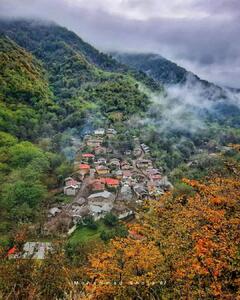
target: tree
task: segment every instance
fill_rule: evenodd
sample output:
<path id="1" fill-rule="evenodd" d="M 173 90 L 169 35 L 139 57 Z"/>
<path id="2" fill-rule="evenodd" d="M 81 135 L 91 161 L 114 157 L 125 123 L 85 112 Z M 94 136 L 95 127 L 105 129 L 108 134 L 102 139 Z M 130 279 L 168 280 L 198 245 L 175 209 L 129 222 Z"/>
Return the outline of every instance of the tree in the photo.
<path id="1" fill-rule="evenodd" d="M 107 213 L 104 218 L 103 220 L 104 222 L 107 226 L 112 226 L 110 227 L 116 226 L 118 222 L 118 218 L 113 214 L 111 213 Z"/>
<path id="2" fill-rule="evenodd" d="M 87 271 L 91 283 L 85 286 L 86 293 L 94 299 L 107 299 L 108 297 L 111 299 L 117 296 L 121 299 L 127 299 L 125 296 L 141 294 L 143 298 L 151 293 L 151 287 L 158 284 L 158 280 L 159 276 L 158 271 L 158 267 L 161 260 L 161 256 L 157 246 L 152 241 L 144 240 L 135 240 L 131 238 L 125 238 L 121 239 L 117 238 L 111 242 L 106 251 L 93 254 L 90 257 L 90 266 Z"/>

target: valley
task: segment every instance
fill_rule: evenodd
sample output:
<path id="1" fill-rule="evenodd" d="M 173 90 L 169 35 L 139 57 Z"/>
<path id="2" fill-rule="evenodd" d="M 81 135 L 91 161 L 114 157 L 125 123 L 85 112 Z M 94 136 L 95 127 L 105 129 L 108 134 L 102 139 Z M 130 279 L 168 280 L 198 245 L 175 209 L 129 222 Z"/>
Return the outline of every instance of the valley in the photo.
<path id="1" fill-rule="evenodd" d="M 0 21 L 0 257 L 0 299 L 101 299 L 222 299 L 237 299 L 239 264 L 239 204 L 240 120 L 239 91 L 221 87 L 201 79 L 196 75 L 156 54 L 116 53 L 104 54 L 83 40 L 75 33 L 54 23 L 34 20 L 4 20 Z"/>

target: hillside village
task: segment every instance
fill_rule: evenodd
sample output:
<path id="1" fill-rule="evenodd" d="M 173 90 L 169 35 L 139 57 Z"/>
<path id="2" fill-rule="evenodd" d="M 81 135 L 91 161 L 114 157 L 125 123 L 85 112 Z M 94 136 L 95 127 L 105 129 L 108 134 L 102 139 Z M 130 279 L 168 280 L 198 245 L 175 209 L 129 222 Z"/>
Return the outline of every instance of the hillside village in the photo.
<path id="1" fill-rule="evenodd" d="M 100 128 L 84 136 L 76 156 L 74 163 L 74 173 L 69 177 L 64 180 L 63 194 L 73 199 L 69 203 L 65 204 L 57 204 L 51 207 L 48 212 L 48 220 L 44 227 L 46 234 L 52 234 L 58 232 L 71 234 L 76 229 L 76 225 L 82 222 L 86 216 L 92 216 L 95 221 L 102 219 L 109 211 L 121 219 L 133 217 L 137 208 L 146 198 L 157 199 L 166 191 L 172 189 L 172 185 L 168 180 L 166 176 L 163 176 L 160 170 L 155 168 L 151 156 L 149 147 L 141 143 L 137 137 L 133 137 L 134 148 L 132 150 L 126 149 L 122 152 L 114 146 L 114 139 L 117 135 L 116 129 L 110 128 L 104 129 Z"/>

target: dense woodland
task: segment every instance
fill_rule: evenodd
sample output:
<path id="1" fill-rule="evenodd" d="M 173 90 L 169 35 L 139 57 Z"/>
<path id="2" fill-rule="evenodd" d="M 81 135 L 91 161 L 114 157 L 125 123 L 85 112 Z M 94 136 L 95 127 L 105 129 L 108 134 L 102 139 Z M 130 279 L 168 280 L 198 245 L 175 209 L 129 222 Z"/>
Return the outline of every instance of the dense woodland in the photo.
<path id="1" fill-rule="evenodd" d="M 95 49 L 73 33 L 57 25 L 26 21 L 0 21 L 0 256 L 0 298 L 5 299 L 236 299 L 240 297 L 239 276 L 239 200 L 240 124 L 238 108 L 222 101 L 210 112 L 204 110 L 181 116 L 180 123 L 191 124 L 189 120 L 199 114 L 205 125 L 190 131 L 185 127 L 165 126 L 167 112 L 175 105 L 181 105 L 181 101 L 170 102 L 162 81 L 149 77 L 140 70 L 134 70 Z M 139 213 L 141 217 L 129 228 L 137 233 L 138 239 L 131 238 L 122 224 L 115 224 L 109 233 L 105 233 L 101 241 L 72 245 L 64 240 L 55 240 L 56 252 L 40 263 L 33 260 L 6 260 L 6 251 L 13 245 L 22 245 L 29 236 L 34 239 L 41 237 L 41 225 L 46 217 L 46 208 L 55 200 L 52 191 L 60 186 L 65 178 L 71 174 L 73 166 L 74 148 L 71 143 L 72 137 L 80 136 L 92 129 L 110 125 L 117 129 L 118 134 L 114 141 L 120 150 L 132 149 L 131 141 L 133 136 L 137 136 L 150 147 L 155 163 L 174 182 L 174 190 L 157 201 L 147 201 Z M 113 216 L 108 216 L 104 222 L 111 227 L 115 221 Z M 165 100 L 159 104 L 153 101 L 153 95 Z M 187 75 L 176 69 L 175 78 Z"/>

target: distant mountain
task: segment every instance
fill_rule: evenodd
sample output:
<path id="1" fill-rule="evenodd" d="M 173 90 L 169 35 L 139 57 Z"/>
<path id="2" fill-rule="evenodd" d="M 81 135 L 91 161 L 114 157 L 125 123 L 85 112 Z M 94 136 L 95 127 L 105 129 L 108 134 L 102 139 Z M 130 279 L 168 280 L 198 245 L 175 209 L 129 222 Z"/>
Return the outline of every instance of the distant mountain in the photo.
<path id="1" fill-rule="evenodd" d="M 168 60 L 157 54 L 148 54 L 120 53 L 112 53 L 112 55 L 115 58 L 120 62 L 140 71 L 144 72 L 155 80 L 160 82 L 164 84 L 169 84 L 184 83 L 186 80 L 189 73 L 188 71 L 174 63 Z M 191 74 L 194 76 L 196 75 Z"/>
<path id="2" fill-rule="evenodd" d="M 206 98 L 210 100 L 221 100 L 230 99 L 231 102 L 236 102 L 236 97 L 239 97 L 239 90 L 225 87 L 221 87 L 215 84 L 209 82 L 200 78 L 196 75 L 173 62 L 166 59 L 160 55 L 156 54 L 146 53 L 123 53 L 115 52 L 110 55 L 123 64 L 125 64 L 134 69 L 143 72 L 150 77 L 156 81 L 166 86 L 172 86 L 176 85 L 188 87 L 186 88 L 191 89 L 198 89 L 201 96 Z"/>

